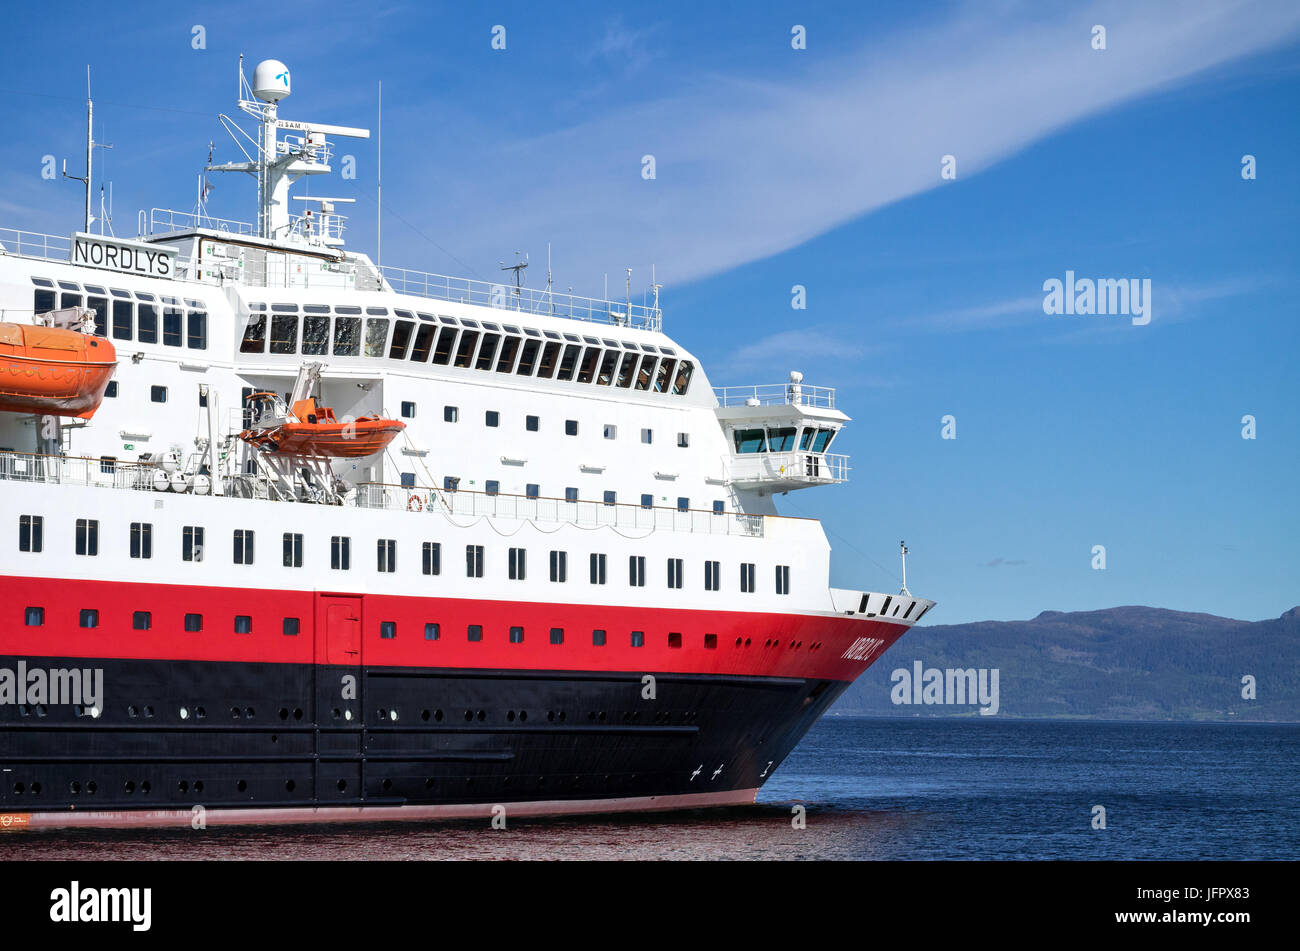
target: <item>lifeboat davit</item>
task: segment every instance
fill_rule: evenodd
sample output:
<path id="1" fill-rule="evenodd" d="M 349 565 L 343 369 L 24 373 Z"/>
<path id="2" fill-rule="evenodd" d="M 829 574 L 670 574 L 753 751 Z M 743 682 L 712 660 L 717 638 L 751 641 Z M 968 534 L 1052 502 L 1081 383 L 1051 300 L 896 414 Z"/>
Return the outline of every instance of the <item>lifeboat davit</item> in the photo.
<path id="1" fill-rule="evenodd" d="M 99 407 L 117 364 L 114 345 L 107 340 L 68 329 L 0 322 L 0 411 L 75 417 L 85 419 L 92 417 Z"/>
<path id="2" fill-rule="evenodd" d="M 331 408 L 317 406 L 314 399 L 308 398 L 294 403 L 291 416 L 272 426 L 246 429 L 239 434 L 241 439 L 254 445 L 263 451 L 294 455 L 354 458 L 369 456 L 384 450 L 405 427 L 403 422 L 374 415 L 364 416 L 348 421 L 338 421 Z M 249 396 L 250 404 L 275 401 L 274 393 L 256 393 Z"/>

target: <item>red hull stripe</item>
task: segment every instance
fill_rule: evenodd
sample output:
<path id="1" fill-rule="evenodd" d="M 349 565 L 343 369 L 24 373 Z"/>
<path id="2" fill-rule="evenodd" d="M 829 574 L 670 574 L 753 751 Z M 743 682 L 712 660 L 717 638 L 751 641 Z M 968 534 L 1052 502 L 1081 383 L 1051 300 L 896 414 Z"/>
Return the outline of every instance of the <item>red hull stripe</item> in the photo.
<path id="1" fill-rule="evenodd" d="M 713 675 L 770 676 L 852 681 L 906 630 L 904 626 L 861 617 L 461 599 L 127 583 L 9 576 L 0 578 L 5 595 L 0 617 L 0 655 L 302 664 L 353 663 L 370 667 L 566 671 L 672 672 Z M 25 625 L 28 607 L 44 608 L 43 625 Z M 98 610 L 98 627 L 80 627 L 82 609 Z M 150 613 L 150 629 L 133 629 L 134 612 Z M 202 631 L 185 631 L 186 614 L 202 615 Z M 237 615 L 252 618 L 250 633 L 235 633 Z M 299 635 L 283 634 L 285 617 L 299 619 Z M 359 627 L 359 638 L 340 628 L 340 616 Z M 482 641 L 468 640 L 469 625 L 482 625 Z M 428 623 L 439 624 L 439 639 L 425 639 Z M 511 643 L 510 628 L 523 627 L 523 642 Z M 593 645 L 593 630 L 606 631 L 605 646 Z M 563 643 L 551 643 L 551 628 L 563 629 Z M 632 647 L 632 632 L 643 632 L 643 646 Z M 396 637 L 380 636 L 389 622 Z"/>

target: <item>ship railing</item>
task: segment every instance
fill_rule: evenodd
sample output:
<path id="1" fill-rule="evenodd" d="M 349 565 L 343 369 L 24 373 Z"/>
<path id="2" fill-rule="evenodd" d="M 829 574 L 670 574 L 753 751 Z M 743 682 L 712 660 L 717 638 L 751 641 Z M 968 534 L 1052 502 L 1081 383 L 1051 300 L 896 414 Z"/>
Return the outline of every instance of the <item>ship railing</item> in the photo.
<path id="1" fill-rule="evenodd" d="M 828 409 L 835 409 L 835 389 L 799 383 L 783 383 L 766 385 L 714 387 L 714 391 L 720 407 L 745 406 L 792 405 Z"/>
<path id="2" fill-rule="evenodd" d="M 256 236 L 257 230 L 255 224 L 229 219 L 225 219 L 207 215 L 154 207 L 149 212 L 149 234 L 160 234 L 204 228 L 244 236 Z"/>
<path id="3" fill-rule="evenodd" d="M 850 469 L 848 454 L 800 452 L 767 452 L 763 453 L 733 454 L 729 461 L 729 474 L 733 481 L 748 484 L 781 483 L 801 483 L 807 485 L 836 484 L 847 482 Z"/>
<path id="4" fill-rule="evenodd" d="M 71 244 L 69 235 L 58 236 L 7 228 L 0 228 L 0 254 L 10 254 L 16 256 L 50 261 L 67 262 L 71 254 Z"/>
<path id="5" fill-rule="evenodd" d="M 554 316 L 597 323 L 654 331 L 662 330 L 662 312 L 656 307 L 585 297 L 572 294 L 455 277 L 391 266 L 383 266 L 378 269 L 388 285 L 394 292 L 430 299 L 492 307 L 502 310 Z"/>
<path id="6" fill-rule="evenodd" d="M 421 486 L 410 487 L 383 483 L 362 483 L 357 486 L 355 505 L 364 508 L 427 514 L 440 513 L 452 517 L 495 517 L 504 519 L 573 524 L 583 528 L 609 527 L 631 531 L 665 531 L 752 536 L 757 537 L 764 535 L 763 516 L 741 513 L 583 500 L 570 501 L 566 499 L 489 493 L 463 489 L 439 490 Z"/>
<path id="7" fill-rule="evenodd" d="M 161 466 L 151 463 L 121 461 L 110 457 L 97 458 L 56 456 L 6 451 L 0 453 L 0 480 L 153 491 L 155 472 L 163 471 Z"/>

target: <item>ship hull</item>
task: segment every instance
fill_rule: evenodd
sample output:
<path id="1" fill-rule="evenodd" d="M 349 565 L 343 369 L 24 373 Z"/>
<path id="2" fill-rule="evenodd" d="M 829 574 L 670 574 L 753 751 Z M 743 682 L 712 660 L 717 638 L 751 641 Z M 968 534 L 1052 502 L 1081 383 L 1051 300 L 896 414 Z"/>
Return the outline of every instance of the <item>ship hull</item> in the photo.
<path id="1" fill-rule="evenodd" d="M 207 821 L 239 823 L 488 816 L 497 804 L 518 816 L 692 807 L 752 802 L 755 793 L 848 682 L 804 678 L 562 670 L 460 669 L 25 656 L 0 658 L 8 669 L 102 669 L 107 699 L 96 718 L 74 705 L 11 703 L 0 708 L 6 750 L 0 808 L 12 827 L 189 824 L 200 805 Z M 355 694 L 340 700 L 340 684 L 355 677 Z"/>

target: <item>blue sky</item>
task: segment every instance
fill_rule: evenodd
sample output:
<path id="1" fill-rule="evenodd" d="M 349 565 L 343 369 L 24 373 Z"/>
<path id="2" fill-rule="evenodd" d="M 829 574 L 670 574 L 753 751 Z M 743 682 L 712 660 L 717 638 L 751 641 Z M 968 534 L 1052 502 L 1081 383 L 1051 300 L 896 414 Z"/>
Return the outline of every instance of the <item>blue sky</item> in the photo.
<path id="1" fill-rule="evenodd" d="M 908 539 L 910 588 L 941 602 L 935 624 L 1139 603 L 1257 620 L 1300 603 L 1300 416 L 1296 288 L 1300 246 L 1300 9 L 1294 3 L 664 4 L 616 6 L 605 3 L 458 5 L 221 4 L 72 5 L 56 18 L 34 6 L 11 13 L 0 46 L 0 225 L 64 234 L 78 226 L 78 187 L 39 176 L 44 154 L 82 168 L 85 62 L 93 68 L 98 136 L 116 147 L 96 154 L 114 185 L 117 234 L 133 235 L 137 208 L 190 208 L 210 139 L 220 162 L 238 157 L 214 115 L 234 111 L 236 57 L 284 59 L 295 81 L 282 115 L 375 128 L 378 80 L 384 83 L 384 263 L 490 279 L 517 248 L 531 253 L 530 284 L 543 281 L 546 243 L 552 241 L 557 286 L 588 294 L 622 286 L 627 265 L 639 295 L 656 265 L 668 329 L 701 356 L 715 385 L 778 382 L 799 368 L 810 383 L 834 386 L 853 422 L 836 447 L 853 455 L 850 485 L 795 493 L 780 501 L 783 512 L 823 517 L 832 536 L 834 585 L 895 588 L 898 539 Z M 1153 320 L 1044 315 L 1042 283 L 1070 270 L 1081 277 L 1151 279 Z M 374 252 L 376 141 L 335 143 L 357 159 L 358 178 L 314 187 L 356 199 L 349 246 Z M 218 177 L 211 213 L 252 219 L 252 182 Z M 807 287 L 807 310 L 790 308 L 792 285 Z M 956 180 L 940 180 L 942 155 L 956 156 Z M 807 50 L 791 49 L 792 25 L 806 26 Z M 1092 49 L 1093 25 L 1107 26 L 1107 49 Z M 944 415 L 956 417 L 957 439 L 939 438 Z M 1245 414 L 1257 418 L 1257 439 L 1240 438 Z M 1256 156 L 1257 179 L 1242 180 L 1244 154 Z M 506 50 L 490 48 L 494 25 L 506 27 Z M 1106 570 L 1092 569 L 1093 545 L 1106 546 Z M 641 177 L 645 154 L 655 155 L 656 179 Z M 194 25 L 203 26 L 206 49 L 193 49 Z"/>

